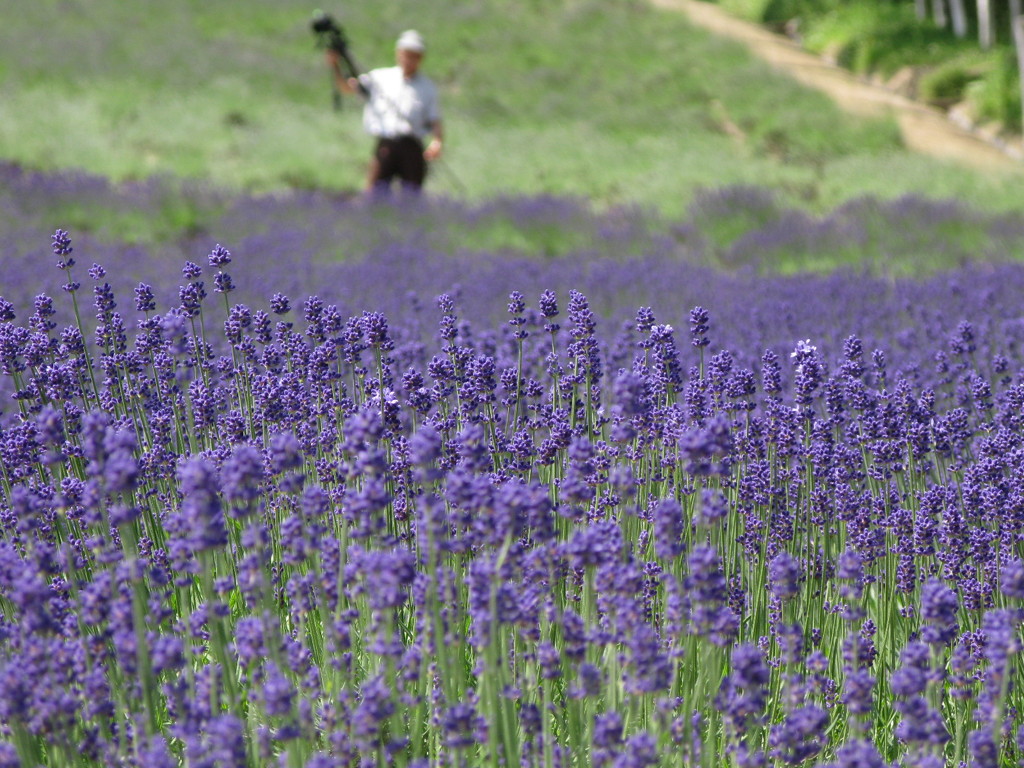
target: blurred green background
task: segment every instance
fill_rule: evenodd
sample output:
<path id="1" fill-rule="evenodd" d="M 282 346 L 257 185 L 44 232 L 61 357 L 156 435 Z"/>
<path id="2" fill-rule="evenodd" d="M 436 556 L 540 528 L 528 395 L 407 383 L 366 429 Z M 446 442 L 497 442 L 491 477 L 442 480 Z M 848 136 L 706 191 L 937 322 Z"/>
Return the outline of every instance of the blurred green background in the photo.
<path id="1" fill-rule="evenodd" d="M 752 57 L 742 46 L 691 27 L 682 15 L 653 9 L 644 0 L 431 0 L 382 0 L 323 7 L 344 25 L 355 57 L 366 68 L 391 64 L 395 37 L 407 26 L 422 30 L 430 47 L 424 69 L 441 84 L 448 134 L 446 159 L 435 171 L 430 187 L 442 194 L 480 199 L 499 193 L 585 196 L 601 206 L 637 203 L 679 216 L 697 189 L 747 183 L 769 187 L 794 204 L 819 211 L 864 194 L 888 197 L 916 191 L 965 199 L 992 210 L 1016 206 L 1016 189 L 1005 180 L 906 152 L 893 122 L 844 116 L 825 96 L 805 90 Z M 331 109 L 329 76 L 308 24 L 314 8 L 295 0 L 208 2 L 125 3 L 118 0 L 18 0 L 0 28 L 0 156 L 37 169 L 78 168 L 122 181 L 156 175 L 201 180 L 222 188 L 262 193 L 301 187 L 347 191 L 360 189 L 371 142 L 361 131 L 359 101 L 350 96 L 339 113 Z"/>

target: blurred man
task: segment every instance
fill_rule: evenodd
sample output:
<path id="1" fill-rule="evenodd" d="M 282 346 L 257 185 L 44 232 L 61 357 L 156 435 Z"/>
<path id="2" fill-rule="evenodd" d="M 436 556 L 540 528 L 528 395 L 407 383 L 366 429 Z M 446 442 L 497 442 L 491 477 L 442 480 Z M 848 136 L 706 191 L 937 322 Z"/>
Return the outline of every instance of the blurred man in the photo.
<path id="1" fill-rule="evenodd" d="M 437 88 L 433 81 L 419 71 L 425 52 L 423 37 L 416 30 L 407 30 L 401 34 L 396 44 L 397 66 L 375 69 L 356 78 L 346 78 L 342 75 L 338 53 L 328 48 L 326 56 L 339 88 L 346 93 L 362 92 L 366 99 L 363 120 L 365 130 L 377 139 L 367 178 L 367 190 L 374 192 L 388 192 L 393 180 L 398 179 L 406 190 L 417 192 L 422 188 L 427 172 L 427 163 L 441 156 L 443 135 Z M 424 146 L 427 136 L 432 136 L 432 140 Z"/>

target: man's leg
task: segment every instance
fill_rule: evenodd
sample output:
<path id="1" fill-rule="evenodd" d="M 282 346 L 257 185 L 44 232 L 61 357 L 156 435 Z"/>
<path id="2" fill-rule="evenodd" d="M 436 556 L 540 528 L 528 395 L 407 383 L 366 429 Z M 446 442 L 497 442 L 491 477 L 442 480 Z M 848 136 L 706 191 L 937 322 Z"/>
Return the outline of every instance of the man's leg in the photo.
<path id="1" fill-rule="evenodd" d="M 400 143 L 400 159 L 398 174 L 402 184 L 403 190 L 414 193 L 420 193 L 427 173 L 427 163 L 423 155 L 424 148 L 421 142 L 413 137 L 404 137 Z"/>
<path id="2" fill-rule="evenodd" d="M 367 191 L 374 194 L 385 194 L 389 192 L 391 182 L 399 172 L 399 156 L 396 141 L 388 139 L 379 139 L 374 155 L 369 166 L 367 178 Z"/>
<path id="3" fill-rule="evenodd" d="M 376 154 L 370 160 L 368 165 L 366 183 L 366 190 L 369 194 L 375 192 L 380 183 L 381 169 L 381 164 Z"/>

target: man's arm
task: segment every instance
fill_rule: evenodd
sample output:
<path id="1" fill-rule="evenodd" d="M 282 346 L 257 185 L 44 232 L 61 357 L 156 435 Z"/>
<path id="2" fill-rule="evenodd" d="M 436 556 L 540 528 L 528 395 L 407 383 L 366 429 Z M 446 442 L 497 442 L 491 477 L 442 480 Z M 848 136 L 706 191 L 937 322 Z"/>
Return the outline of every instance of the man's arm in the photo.
<path id="1" fill-rule="evenodd" d="M 435 159 L 441 155 L 443 144 L 443 126 L 440 119 L 433 121 L 430 125 L 430 130 L 433 135 L 433 138 L 424 151 L 424 156 L 426 160 L 430 161 Z"/>
<path id="2" fill-rule="evenodd" d="M 328 66 L 333 74 L 338 90 L 346 94 L 354 94 L 360 91 L 360 82 L 357 78 L 351 77 L 346 78 L 341 71 L 341 57 L 339 53 L 332 49 L 328 48 L 325 52 L 326 59 Z"/>

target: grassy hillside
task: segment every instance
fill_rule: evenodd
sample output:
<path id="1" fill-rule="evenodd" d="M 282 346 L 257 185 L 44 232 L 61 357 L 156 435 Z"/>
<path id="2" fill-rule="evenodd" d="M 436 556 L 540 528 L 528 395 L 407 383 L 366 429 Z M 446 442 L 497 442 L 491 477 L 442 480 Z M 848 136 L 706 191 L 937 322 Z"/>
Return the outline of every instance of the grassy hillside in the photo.
<path id="1" fill-rule="evenodd" d="M 396 33 L 409 26 L 421 29 L 431 46 L 425 68 L 441 83 L 449 129 L 448 156 L 430 184 L 436 192 L 477 199 L 499 193 L 584 195 L 604 204 L 636 202 L 675 216 L 685 210 L 696 189 L 733 184 L 766 184 L 793 202 L 823 209 L 864 193 L 893 196 L 917 190 L 969 199 L 989 208 L 1008 208 L 1016 202 L 1007 184 L 902 151 L 893 124 L 846 117 L 821 95 L 808 92 L 749 57 L 742 48 L 689 27 L 682 17 L 653 10 L 645 2 L 437 0 L 428 7 L 413 0 L 385 0 L 326 7 L 346 26 L 356 58 L 366 67 L 390 63 Z M 370 141 L 361 131 L 359 102 L 350 97 L 339 114 L 331 110 L 328 74 L 308 28 L 312 8 L 295 0 L 213 3 L 190 0 L 143 5 L 112 0 L 19 0 L 19 13 L 8 15 L 0 30 L 0 156 L 36 169 L 80 168 L 121 180 L 164 174 L 204 180 L 221 187 L 261 191 L 292 187 L 349 190 L 360 187 Z"/>

